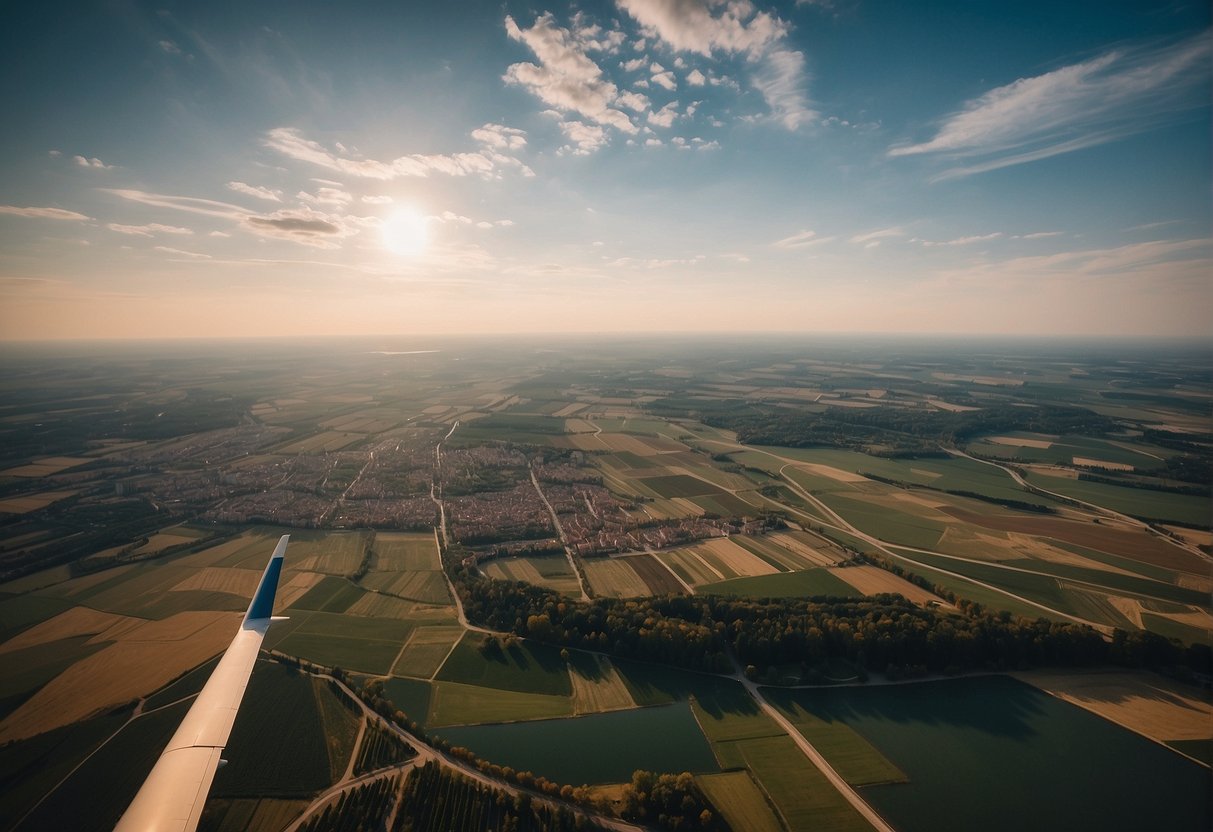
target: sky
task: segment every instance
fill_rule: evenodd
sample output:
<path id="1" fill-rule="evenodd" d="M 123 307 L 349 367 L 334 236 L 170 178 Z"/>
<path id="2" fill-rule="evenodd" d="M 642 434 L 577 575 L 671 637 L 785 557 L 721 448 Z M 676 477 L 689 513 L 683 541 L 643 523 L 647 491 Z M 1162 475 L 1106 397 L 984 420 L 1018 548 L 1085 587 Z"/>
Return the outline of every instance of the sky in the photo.
<path id="1" fill-rule="evenodd" d="M 1208 2 L 877 2 L 873 0 L 615 0 L 611 2 L 157 2 L 115 1 L 9 5 L 0 42 L 0 340 L 324 335 L 627 332 L 861 332 L 1024 335 L 1206 336 L 1213 332 L 1213 207 L 1211 197 L 1213 39 Z"/>

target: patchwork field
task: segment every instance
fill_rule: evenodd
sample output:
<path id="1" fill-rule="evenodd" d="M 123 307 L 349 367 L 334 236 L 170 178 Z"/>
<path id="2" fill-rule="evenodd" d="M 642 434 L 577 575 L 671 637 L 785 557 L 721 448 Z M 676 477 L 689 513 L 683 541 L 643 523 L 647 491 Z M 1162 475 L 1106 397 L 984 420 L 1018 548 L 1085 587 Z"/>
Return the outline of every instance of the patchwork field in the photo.
<path id="1" fill-rule="evenodd" d="M 697 776 L 695 781 L 724 817 L 734 832 L 782 832 L 783 828 L 766 795 L 758 786 L 749 772 L 744 770 Z"/>
<path id="2" fill-rule="evenodd" d="M 649 586 L 630 564 L 631 558 L 597 558 L 584 560 L 583 567 L 588 581 L 596 594 L 615 598 L 638 597 L 651 594 Z"/>
<path id="3" fill-rule="evenodd" d="M 39 510 L 59 501 L 75 495 L 77 491 L 65 490 L 63 491 L 47 491 L 0 499 L 0 513 L 23 514 Z"/>
<path id="4" fill-rule="evenodd" d="M 374 571 L 395 572 L 437 571 L 441 569 L 435 537 L 431 533 L 420 534 L 377 532 L 374 538 L 374 556 L 372 567 Z"/>
<path id="5" fill-rule="evenodd" d="M 831 574 L 850 585 L 866 596 L 884 593 L 900 594 L 908 600 L 923 605 L 934 603 L 941 605 L 947 605 L 946 601 L 933 593 L 918 586 L 880 567 L 868 565 L 862 565 L 833 570 Z"/>
<path id="6" fill-rule="evenodd" d="M 392 674 L 429 679 L 433 678 L 451 650 L 464 633 L 461 626 L 421 626 L 414 630 L 391 670 Z"/>

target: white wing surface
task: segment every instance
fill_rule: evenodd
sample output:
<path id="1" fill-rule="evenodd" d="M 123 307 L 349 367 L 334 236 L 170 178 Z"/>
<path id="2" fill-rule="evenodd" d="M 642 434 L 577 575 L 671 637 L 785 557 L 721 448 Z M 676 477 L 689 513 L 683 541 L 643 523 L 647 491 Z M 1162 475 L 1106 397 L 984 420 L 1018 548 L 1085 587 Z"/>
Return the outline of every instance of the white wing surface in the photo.
<path id="1" fill-rule="evenodd" d="M 266 632 L 271 622 L 274 600 L 289 535 L 282 535 L 266 568 L 238 632 L 141 788 L 116 827 L 116 832 L 191 832 L 196 828 L 212 782 Z"/>

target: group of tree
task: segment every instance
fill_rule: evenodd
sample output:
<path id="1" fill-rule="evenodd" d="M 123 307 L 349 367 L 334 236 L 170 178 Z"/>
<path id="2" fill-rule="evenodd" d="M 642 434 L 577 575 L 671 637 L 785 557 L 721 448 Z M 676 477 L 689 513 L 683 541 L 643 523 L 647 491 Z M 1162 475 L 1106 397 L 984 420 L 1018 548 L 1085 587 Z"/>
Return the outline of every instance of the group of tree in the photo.
<path id="1" fill-rule="evenodd" d="M 633 774 L 631 782 L 624 786 L 622 797 L 623 807 L 621 813 L 624 818 L 646 825 L 655 824 L 661 828 L 680 832 L 684 830 L 705 830 L 709 832 L 722 832 L 730 827 L 717 815 L 690 773 L 672 774 L 659 774 L 637 769 Z"/>
<path id="2" fill-rule="evenodd" d="M 595 650 L 618 656 L 670 664 L 701 671 L 731 673 L 730 649 L 743 665 L 753 665 L 761 677 L 773 669 L 843 659 L 868 670 L 918 666 L 931 672 L 1018 669 L 1036 666 L 1077 666 L 1109 663 L 1160 668 L 1187 667 L 1198 672 L 1209 672 L 1209 645 L 1185 646 L 1148 632 L 1123 633 L 1110 643 L 1089 626 L 987 611 L 979 603 L 958 603 L 959 613 L 917 606 L 897 595 L 882 595 L 861 599 L 763 599 L 676 595 L 626 600 L 599 598 L 578 602 L 529 584 L 477 578 L 464 574 L 458 587 L 468 618 L 487 627 L 562 646 Z"/>
<path id="3" fill-rule="evenodd" d="M 398 775 L 375 780 L 343 793 L 337 800 L 332 802 L 300 827 L 300 832 L 379 832 L 383 827 L 397 798 L 400 781 Z"/>

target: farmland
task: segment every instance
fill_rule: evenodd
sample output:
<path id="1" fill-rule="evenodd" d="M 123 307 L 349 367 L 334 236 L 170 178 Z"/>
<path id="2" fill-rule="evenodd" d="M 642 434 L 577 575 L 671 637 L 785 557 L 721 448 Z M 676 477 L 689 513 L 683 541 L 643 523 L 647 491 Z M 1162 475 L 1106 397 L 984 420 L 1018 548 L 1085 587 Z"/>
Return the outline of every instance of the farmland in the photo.
<path id="1" fill-rule="evenodd" d="M 1191 806 L 1207 751 L 1209 700 L 1190 684 L 1125 669 L 1165 653 L 1176 676 L 1196 669 L 1213 627 L 1207 464 L 1213 426 L 1200 404 L 1212 393 L 1192 352 L 1135 347 L 1131 357 L 1030 344 L 1008 359 L 996 350 L 946 351 L 912 341 L 899 350 L 821 342 L 716 345 L 675 340 L 638 347 L 606 343 L 533 354 L 450 341 L 436 351 L 390 357 L 367 350 L 309 352 L 306 374 L 269 353 L 214 353 L 204 362 L 164 364 L 165 400 L 144 386 L 146 367 L 118 353 L 70 376 L 70 398 L 8 374 L 5 382 L 24 397 L 19 420 L 0 416 L 0 661 L 0 732 L 6 817 L 26 811 L 145 697 L 144 712 L 195 694 L 235 628 L 279 534 L 291 536 L 268 649 L 349 673 L 354 687 L 382 682 L 384 696 L 429 732 L 501 766 L 619 790 L 636 768 L 690 773 L 734 830 L 867 829 L 863 819 L 731 674 L 727 644 L 772 705 L 896 828 L 1080 827 L 1078 811 L 1096 812 L 1102 828 L 1201 828 L 1208 820 Z M 209 811 L 216 828 L 284 824 L 349 766 L 359 719 L 322 683 L 260 662 L 241 713 L 265 724 L 237 723 L 230 768 Z M 149 765 L 163 725 L 140 716 L 110 744 Z M 1080 621 L 1100 627 L 1114 670 L 1032 645 L 1087 643 Z M 290 764 L 274 763 L 270 727 L 291 721 Z M 1013 669 L 1034 688 L 1001 677 L 934 680 L 959 670 Z M 924 639 L 922 667 L 874 659 Z M 79 787 L 69 781 L 44 818 L 75 824 L 61 800 Z M 992 631 L 1027 645 L 1002 662 Z M 1044 822 L 1013 800 L 1015 790 L 1038 795 Z M 1149 797 L 1125 809 L 1130 774 Z"/>

